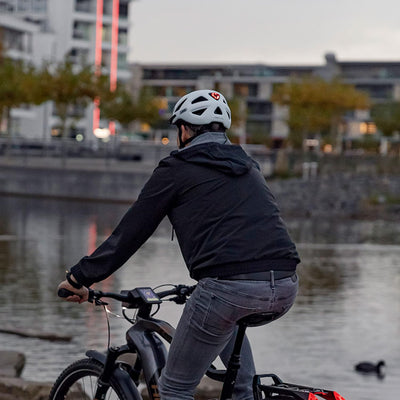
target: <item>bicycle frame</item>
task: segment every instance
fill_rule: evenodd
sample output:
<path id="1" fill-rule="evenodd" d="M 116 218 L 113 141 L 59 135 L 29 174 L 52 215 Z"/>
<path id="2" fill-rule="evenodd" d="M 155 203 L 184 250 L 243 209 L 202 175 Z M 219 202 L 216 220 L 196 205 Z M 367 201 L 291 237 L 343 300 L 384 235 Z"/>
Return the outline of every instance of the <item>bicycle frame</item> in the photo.
<path id="1" fill-rule="evenodd" d="M 126 395 L 133 400 L 141 400 L 142 398 L 138 390 L 139 378 L 142 372 L 150 400 L 160 400 L 160 395 L 158 389 L 159 378 L 167 360 L 167 350 L 160 337 L 171 343 L 176 329 L 165 321 L 151 317 L 151 305 L 140 303 L 140 306 L 134 306 L 129 308 L 138 308 L 138 312 L 135 322 L 126 332 L 126 344 L 119 347 L 110 347 L 106 355 L 94 350 L 87 351 L 86 355 L 103 365 L 103 369 L 98 379 L 95 400 L 104 400 L 112 379 L 117 380 Z M 321 398 L 328 400 L 345 400 L 342 396 L 333 391 L 283 382 L 280 378 L 273 374 L 255 375 L 253 381 L 254 399 L 259 400 L 275 399 L 296 400 L 317 400 Z M 212 379 L 223 383 L 220 400 L 231 400 L 238 371 L 240 367 L 240 352 L 247 326 L 257 326 L 270 322 L 275 318 L 273 313 L 262 313 L 248 316 L 239 321 L 234 348 L 226 370 L 217 370 L 212 364 L 205 374 Z M 138 354 L 133 366 L 118 360 L 120 356 L 129 353 Z M 266 377 L 272 378 L 274 384 L 268 385 L 262 383 L 261 379 Z M 183 304 L 182 299 L 189 294 L 186 293 L 172 300 L 179 304 Z M 103 295 L 121 300 L 121 298 L 125 299 L 124 295 L 104 294 L 99 292 Z M 173 294 L 167 291 L 164 296 Z"/>
<path id="2" fill-rule="evenodd" d="M 165 345 L 155 333 L 156 332 L 170 344 L 176 330 L 171 325 L 164 321 L 155 319 L 138 319 L 137 323 L 127 331 L 126 336 L 129 347 L 135 351 L 139 356 L 136 363 L 140 362 L 143 369 L 143 374 L 149 394 L 153 400 L 159 399 L 158 382 L 162 370 L 166 364 L 167 352 Z"/>
<path id="3" fill-rule="evenodd" d="M 158 382 L 161 372 L 165 365 L 167 356 L 167 351 L 165 345 L 156 334 L 157 333 L 170 343 L 172 340 L 175 330 L 171 325 L 164 321 L 155 319 L 143 319 L 138 317 L 137 322 L 127 331 L 126 336 L 127 344 L 120 347 L 112 347 L 108 350 L 107 355 L 92 350 L 85 353 L 87 356 L 95 359 L 104 365 L 104 370 L 98 381 L 98 388 L 96 392 L 96 399 L 102 399 L 108 389 L 111 376 L 118 371 L 118 379 L 122 379 L 124 386 L 132 395 L 132 399 L 136 399 L 138 394 L 136 386 L 139 382 L 139 375 L 142 370 L 149 395 L 152 400 L 158 400 L 160 397 L 158 390 Z M 133 353 L 137 354 L 137 358 L 133 367 L 120 368 L 116 368 L 118 358 L 122 355 L 128 353 Z M 120 366 L 124 364 L 119 363 Z"/>

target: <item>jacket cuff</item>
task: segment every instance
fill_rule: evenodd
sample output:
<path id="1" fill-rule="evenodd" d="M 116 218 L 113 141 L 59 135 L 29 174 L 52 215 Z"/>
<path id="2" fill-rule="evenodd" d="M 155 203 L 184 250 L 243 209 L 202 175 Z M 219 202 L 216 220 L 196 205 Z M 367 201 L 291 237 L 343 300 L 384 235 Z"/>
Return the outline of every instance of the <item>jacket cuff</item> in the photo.
<path id="1" fill-rule="evenodd" d="M 78 265 L 74 265 L 70 270 L 70 271 L 78 283 L 81 284 L 86 287 L 90 287 L 93 283 L 93 282 L 87 279 L 82 272 L 80 266 Z"/>

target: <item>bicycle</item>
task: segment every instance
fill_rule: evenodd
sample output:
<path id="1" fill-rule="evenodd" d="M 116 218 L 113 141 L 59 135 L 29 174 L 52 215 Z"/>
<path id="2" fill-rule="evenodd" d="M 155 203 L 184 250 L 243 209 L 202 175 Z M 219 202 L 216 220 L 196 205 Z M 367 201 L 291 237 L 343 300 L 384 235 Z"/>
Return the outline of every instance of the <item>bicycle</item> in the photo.
<path id="1" fill-rule="evenodd" d="M 118 347 L 108 345 L 106 354 L 93 350 L 86 351 L 86 358 L 75 362 L 66 368 L 55 381 L 50 393 L 49 400 L 61 400 L 96 399 L 143 400 L 139 389 L 140 377 L 143 376 L 147 391 L 147 395 L 150 400 L 159 400 L 158 380 L 167 358 L 167 350 L 161 338 L 171 343 L 175 329 L 166 321 L 154 318 L 163 301 L 172 301 L 183 305 L 197 286 L 173 285 L 172 289 L 157 292 L 149 287 L 139 287 L 132 290 L 117 293 L 105 292 L 89 289 L 89 301 L 97 305 L 107 306 L 101 298 L 112 298 L 122 303 L 123 317 L 133 325 L 126 331 L 126 343 Z M 253 392 L 255 400 L 339 400 L 345 399 L 334 391 L 283 382 L 276 374 L 254 375 L 253 382 Z M 275 313 L 261 313 L 248 316 L 239 321 L 234 348 L 226 370 L 219 370 L 212 364 L 206 373 L 209 378 L 223 383 L 219 400 L 226 400 L 232 398 L 237 373 L 240 367 L 240 350 L 247 327 L 266 324 L 274 320 Z M 128 353 L 137 355 L 133 365 L 119 359 L 120 356 Z M 66 297 L 72 293 L 65 289 L 60 289 L 58 295 L 62 297 Z M 136 315 L 132 318 L 127 315 L 128 309 L 137 309 Z M 272 383 L 268 384 L 262 382 L 266 378 L 272 379 Z M 152 312 L 155 305 L 157 310 Z"/>

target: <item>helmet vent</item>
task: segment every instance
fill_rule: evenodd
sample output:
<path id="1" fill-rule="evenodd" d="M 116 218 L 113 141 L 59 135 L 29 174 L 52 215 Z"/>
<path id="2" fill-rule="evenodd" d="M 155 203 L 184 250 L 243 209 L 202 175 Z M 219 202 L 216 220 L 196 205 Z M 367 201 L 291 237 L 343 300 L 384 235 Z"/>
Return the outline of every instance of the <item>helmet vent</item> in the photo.
<path id="1" fill-rule="evenodd" d="M 204 96 L 201 96 L 197 97 L 197 98 L 193 100 L 191 104 L 199 103 L 200 102 L 207 101 L 207 100 Z"/>
<path id="2" fill-rule="evenodd" d="M 182 105 L 186 102 L 187 98 L 183 100 L 178 106 L 174 112 L 175 112 L 175 113 L 181 109 Z"/>
<path id="3" fill-rule="evenodd" d="M 202 108 L 204 109 L 200 109 L 192 112 L 194 114 L 200 116 L 206 111 L 206 108 Z"/>
<path id="4" fill-rule="evenodd" d="M 222 111 L 220 107 L 217 107 L 214 112 L 214 114 L 221 115 L 223 115 Z"/>

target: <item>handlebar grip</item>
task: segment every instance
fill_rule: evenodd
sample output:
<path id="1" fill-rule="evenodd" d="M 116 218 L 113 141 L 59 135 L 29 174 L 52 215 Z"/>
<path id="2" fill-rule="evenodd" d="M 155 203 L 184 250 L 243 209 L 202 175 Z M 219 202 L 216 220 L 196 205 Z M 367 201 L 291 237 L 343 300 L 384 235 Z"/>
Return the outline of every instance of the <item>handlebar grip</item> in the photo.
<path id="1" fill-rule="evenodd" d="M 69 297 L 70 296 L 75 295 L 77 294 L 69 290 L 64 288 L 60 288 L 57 293 L 58 297 L 63 298 Z"/>

